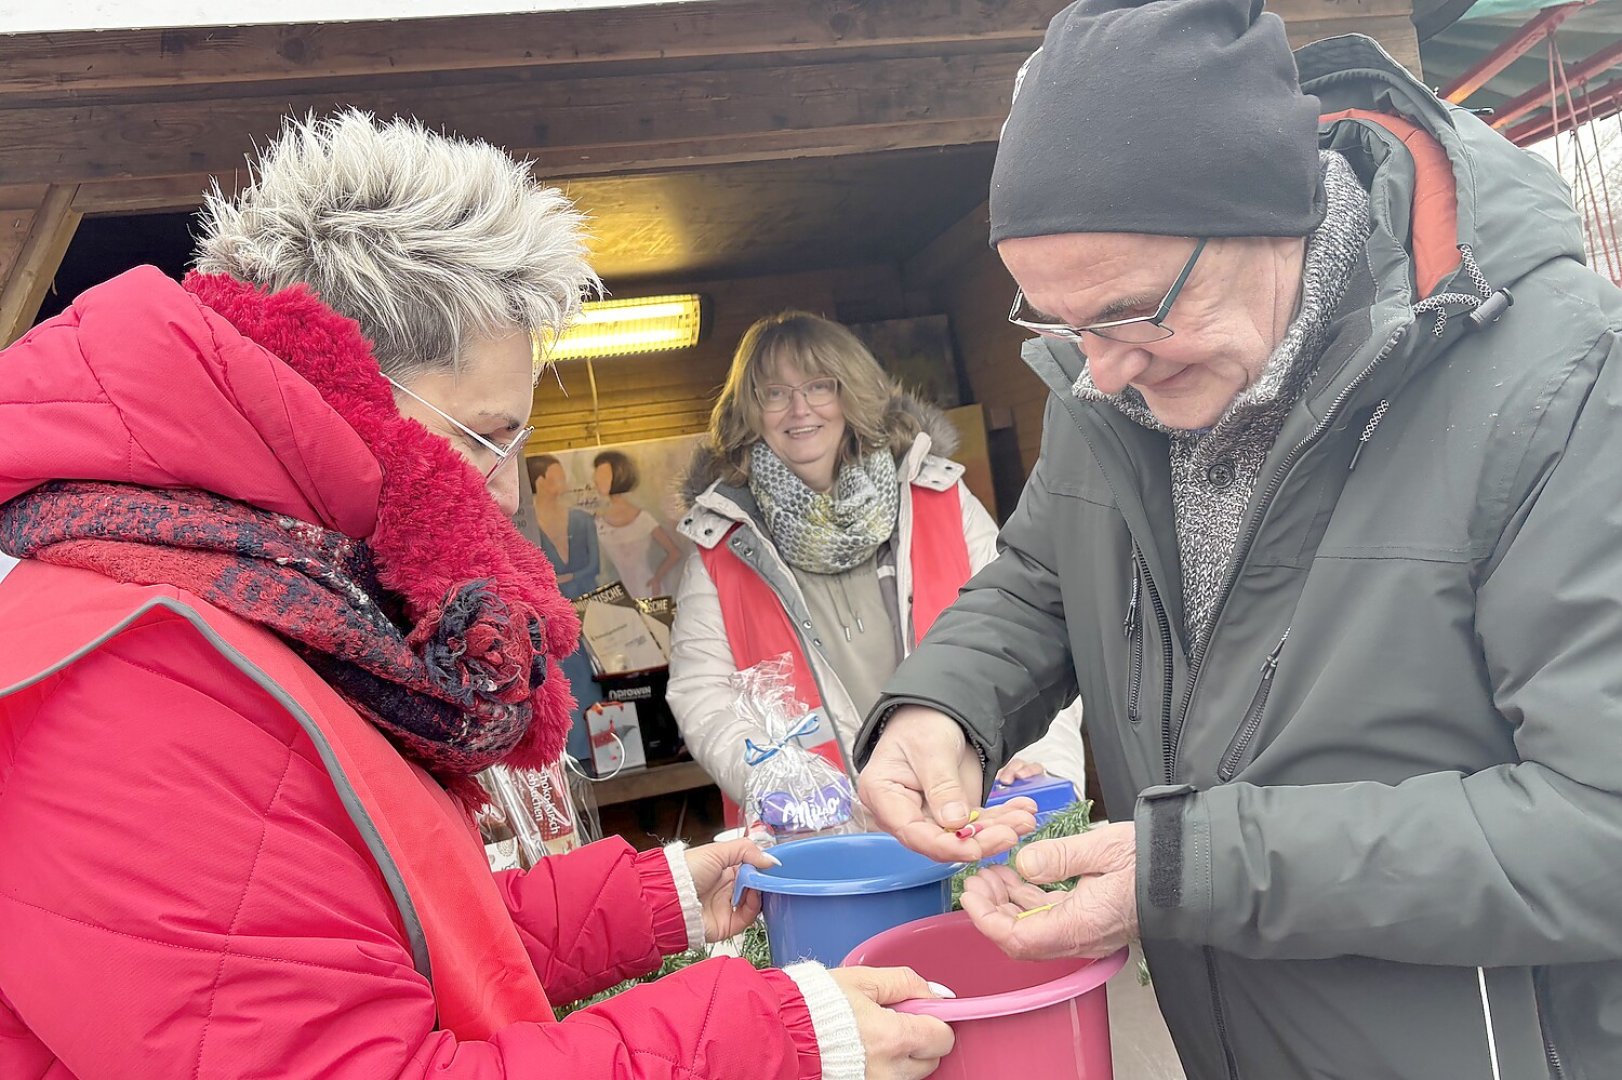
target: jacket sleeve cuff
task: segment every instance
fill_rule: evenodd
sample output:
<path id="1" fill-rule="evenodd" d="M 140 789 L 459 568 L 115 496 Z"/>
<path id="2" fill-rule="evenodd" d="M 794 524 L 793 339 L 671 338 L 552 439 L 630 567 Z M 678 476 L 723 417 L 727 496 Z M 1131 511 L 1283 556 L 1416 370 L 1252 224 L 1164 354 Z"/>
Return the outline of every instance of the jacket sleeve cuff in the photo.
<path id="1" fill-rule="evenodd" d="M 820 1077 L 824 1080 L 864 1080 L 866 1073 L 865 1053 L 851 1006 L 844 993 L 821 964 L 806 962 L 788 966 L 782 970 L 797 986 L 809 1012 L 820 1060 Z"/>
<path id="2" fill-rule="evenodd" d="M 701 902 L 685 856 L 686 844 L 678 842 L 667 845 L 663 849 L 680 902 L 683 916 L 688 950 L 702 950 L 707 942 Z"/>
<path id="3" fill-rule="evenodd" d="M 902 696 L 883 696 L 867 717 L 853 744 L 857 769 L 864 769 L 883 733 L 886 724 L 895 711 L 905 706 L 916 705 L 941 712 L 959 725 L 968 743 L 978 754 L 985 777 L 983 795 L 990 790 L 990 776 L 996 770 L 989 766 L 990 748 L 973 726 L 962 717 L 941 703 L 927 699 Z"/>
<path id="4" fill-rule="evenodd" d="M 680 953 L 688 947 L 689 939 L 685 910 L 676 879 L 674 864 L 662 849 L 637 853 L 633 860 L 643 898 L 650 912 L 655 945 L 661 955 Z M 690 874 L 687 883 L 691 887 Z"/>
<path id="5" fill-rule="evenodd" d="M 1200 944 L 1209 943 L 1213 893 L 1209 808 L 1203 795 L 1188 785 L 1151 787 L 1140 794 L 1134 813 L 1137 849 L 1137 882 L 1140 931 L 1145 939 Z"/>

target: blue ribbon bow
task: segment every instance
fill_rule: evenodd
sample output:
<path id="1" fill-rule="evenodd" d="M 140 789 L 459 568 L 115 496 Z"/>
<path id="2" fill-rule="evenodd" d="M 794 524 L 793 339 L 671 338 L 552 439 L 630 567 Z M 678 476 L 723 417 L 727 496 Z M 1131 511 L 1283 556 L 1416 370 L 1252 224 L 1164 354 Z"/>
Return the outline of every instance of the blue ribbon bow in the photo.
<path id="1" fill-rule="evenodd" d="M 759 765 L 775 756 L 785 748 L 789 742 L 814 733 L 820 725 L 820 718 L 816 712 L 810 712 L 797 721 L 790 731 L 780 739 L 764 748 L 750 739 L 745 739 L 745 762 L 751 767 Z"/>

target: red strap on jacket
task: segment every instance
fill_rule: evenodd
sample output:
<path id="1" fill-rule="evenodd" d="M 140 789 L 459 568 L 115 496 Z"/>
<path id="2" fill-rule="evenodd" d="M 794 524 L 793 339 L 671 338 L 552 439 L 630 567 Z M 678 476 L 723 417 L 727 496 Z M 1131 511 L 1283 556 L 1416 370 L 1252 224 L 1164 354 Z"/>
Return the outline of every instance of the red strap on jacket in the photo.
<path id="1" fill-rule="evenodd" d="M 741 671 L 786 653 L 790 658 L 795 699 L 812 708 L 820 708 L 822 703 L 814 676 L 784 606 L 764 580 L 731 550 L 731 542 L 739 527 L 734 525 L 715 547 L 700 550 L 701 558 L 716 588 L 724 624 L 736 669 Z M 809 748 L 831 762 L 842 774 L 847 771 L 836 737 Z M 730 829 L 743 825 L 741 807 L 723 792 L 723 823 Z"/>
<path id="2" fill-rule="evenodd" d="M 767 582 L 731 550 L 731 539 L 739 526 L 734 526 L 718 545 L 701 551 L 701 557 L 715 585 L 730 647 L 737 670 L 742 671 L 785 654 L 790 656 L 794 699 L 815 710 L 823 705 L 809 662 L 785 608 Z M 809 748 L 830 761 L 842 773 L 847 769 L 836 738 L 829 738 Z M 733 806 L 726 806 L 729 822 Z"/>
<path id="3" fill-rule="evenodd" d="M 961 501 L 957 484 L 942 491 L 913 486 L 911 550 L 913 646 L 922 639 L 942 612 L 955 601 L 962 587 L 971 577 L 971 567 L 963 528 Z"/>
<path id="4" fill-rule="evenodd" d="M 516 1021 L 552 1022 L 553 1011 L 493 877 L 471 821 L 433 779 L 409 762 L 281 641 L 267 631 L 170 588 L 120 584 L 96 574 L 24 562 L 4 582 L 4 606 L 11 611 L 57 610 L 49 629 L 0 662 L 0 685 L 14 685 L 157 603 L 147 619 L 179 618 L 189 610 L 218 635 L 221 652 L 236 651 L 304 710 L 325 737 L 340 770 L 396 866 L 425 937 L 439 1027 L 464 1040 L 482 1040 Z M 74 578 L 73 604 L 64 610 L 54 592 L 67 574 Z"/>
<path id="5" fill-rule="evenodd" d="M 544 989 L 492 878 L 483 848 L 466 815 L 437 782 L 402 757 L 377 731 L 324 684 L 314 685 L 310 709 L 396 861 L 423 928 L 428 948 L 439 1027 L 464 1040 L 482 1040 L 515 1022 L 555 1020 Z"/>

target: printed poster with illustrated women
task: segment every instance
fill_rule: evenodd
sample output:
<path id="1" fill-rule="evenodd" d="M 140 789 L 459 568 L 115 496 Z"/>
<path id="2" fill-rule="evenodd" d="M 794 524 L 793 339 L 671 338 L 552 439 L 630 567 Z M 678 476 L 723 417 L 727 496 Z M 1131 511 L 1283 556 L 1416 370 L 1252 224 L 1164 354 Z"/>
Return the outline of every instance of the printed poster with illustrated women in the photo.
<path id="1" fill-rule="evenodd" d="M 676 525 L 686 512 L 678 491 L 701 434 L 689 436 L 529 454 L 526 460 L 535 517 L 543 550 L 556 568 L 564 595 L 574 598 L 618 580 L 634 599 L 675 595 L 691 544 L 677 534 Z"/>

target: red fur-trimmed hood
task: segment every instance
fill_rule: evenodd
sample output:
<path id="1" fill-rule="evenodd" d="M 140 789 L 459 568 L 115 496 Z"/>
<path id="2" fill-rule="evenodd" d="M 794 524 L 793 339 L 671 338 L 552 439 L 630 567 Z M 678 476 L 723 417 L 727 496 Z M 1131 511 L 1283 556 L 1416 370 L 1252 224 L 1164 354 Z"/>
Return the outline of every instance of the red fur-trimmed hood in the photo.
<path id="1" fill-rule="evenodd" d="M 140 267 L 86 292 L 67 311 L 33 330 L 0 359 L 0 407 L 6 407 L 6 438 L 0 441 L 0 503 L 53 479 L 101 480 L 155 487 L 197 488 L 344 532 L 371 545 L 383 585 L 404 598 L 416 641 L 428 637 L 453 600 L 465 606 L 475 585 L 486 599 L 475 618 L 512 640 L 539 622 L 548 676 L 540 687 L 515 686 L 513 694 L 534 693 L 531 730 L 508 760 L 520 765 L 555 760 L 564 746 L 571 702 L 556 660 L 575 648 L 579 626 L 546 558 L 517 532 L 486 492 L 481 477 L 442 439 L 401 415 L 356 323 L 335 313 L 302 286 L 270 295 L 223 275 L 189 275 L 184 289 L 152 267 Z"/>

